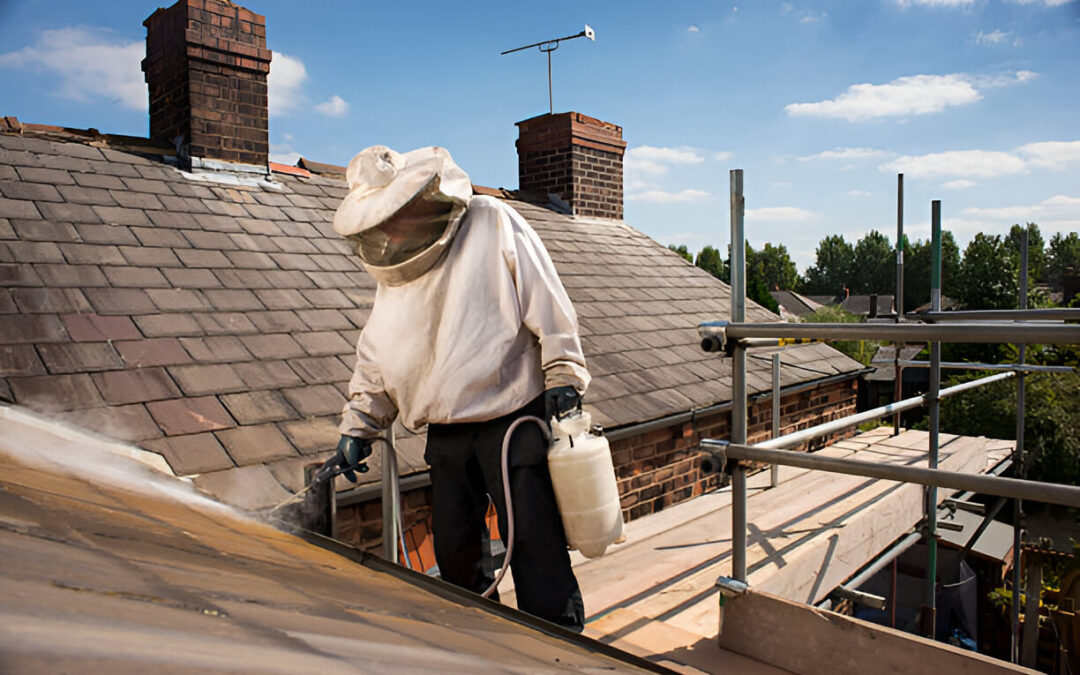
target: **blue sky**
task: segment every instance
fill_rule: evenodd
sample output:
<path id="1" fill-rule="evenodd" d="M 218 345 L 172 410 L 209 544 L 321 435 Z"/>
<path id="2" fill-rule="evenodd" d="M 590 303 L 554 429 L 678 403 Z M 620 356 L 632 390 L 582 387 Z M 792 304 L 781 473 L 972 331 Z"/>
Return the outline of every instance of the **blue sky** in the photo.
<path id="1" fill-rule="evenodd" d="M 896 237 L 896 172 L 905 172 L 905 230 L 916 239 L 928 237 L 931 199 L 941 199 L 944 222 L 963 246 L 976 232 L 1005 233 L 1014 222 L 1037 221 L 1045 234 L 1080 230 L 1080 0 L 884 0 L 797 2 L 376 2 L 249 0 L 241 4 L 267 17 L 268 47 L 272 50 L 270 135 L 273 159 L 293 162 L 297 156 L 341 165 L 366 145 L 383 144 L 402 150 L 433 144 L 446 146 L 478 185 L 517 187 L 514 122 L 547 112 L 546 60 L 535 49 L 501 57 L 501 50 L 579 32 L 586 22 L 596 29 L 597 41 L 568 41 L 553 55 L 555 111 L 575 110 L 622 126 L 626 142 L 626 221 L 664 244 L 727 246 L 729 169 L 745 170 L 747 237 L 758 249 L 766 242 L 786 245 L 802 271 L 812 262 L 818 240 L 833 233 L 855 240 L 872 228 Z M 142 21 L 164 2 L 0 0 L 0 114 L 35 122 L 139 135 L 148 133 L 146 92 L 139 66 L 146 36 Z"/>

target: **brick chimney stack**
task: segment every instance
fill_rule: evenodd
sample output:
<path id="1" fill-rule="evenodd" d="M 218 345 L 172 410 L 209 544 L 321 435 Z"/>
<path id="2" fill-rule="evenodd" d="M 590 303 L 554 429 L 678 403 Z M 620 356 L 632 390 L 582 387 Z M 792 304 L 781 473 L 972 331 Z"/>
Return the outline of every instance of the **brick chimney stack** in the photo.
<path id="1" fill-rule="evenodd" d="M 180 0 L 169 8 L 157 10 L 143 22 L 147 29 L 147 57 L 141 62 L 149 90 L 151 138 L 178 145 L 185 168 L 202 165 L 202 160 L 217 160 L 264 169 L 269 164 L 267 80 L 272 53 L 266 49 L 265 18 L 225 0 Z"/>
<path id="2" fill-rule="evenodd" d="M 546 114 L 518 122 L 519 136 L 516 145 L 519 157 L 519 188 L 523 191 L 557 195 L 569 204 L 573 214 L 618 219 L 623 218 L 623 158 L 626 146 L 621 127 L 575 112 Z"/>

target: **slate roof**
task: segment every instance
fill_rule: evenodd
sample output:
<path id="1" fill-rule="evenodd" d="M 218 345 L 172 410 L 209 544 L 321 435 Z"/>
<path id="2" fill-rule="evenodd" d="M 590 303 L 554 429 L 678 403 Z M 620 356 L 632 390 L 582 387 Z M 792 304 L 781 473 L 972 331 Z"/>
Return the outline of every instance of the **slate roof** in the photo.
<path id="1" fill-rule="evenodd" d="M 343 180 L 298 171 L 273 175 L 277 190 L 196 180 L 155 157 L 108 148 L 138 146 L 139 152 L 168 153 L 149 142 L 38 126 L 35 138 L 32 125 L 21 125 L 22 135 L 0 135 L 0 347 L 0 397 L 162 453 L 178 474 L 197 474 L 201 486 L 220 496 L 242 483 L 302 487 L 302 469 L 337 444 L 336 425 L 352 369 L 354 344 L 373 304 L 375 284 L 329 222 L 346 189 Z M 730 400 L 730 362 L 699 350 L 696 324 L 728 315 L 728 287 L 622 222 L 569 216 L 532 203 L 510 200 L 545 242 L 576 307 L 593 382 L 585 399 L 597 421 L 610 429 Z M 823 344 L 785 349 L 784 384 L 859 370 L 860 365 Z M 423 471 L 422 437 L 399 441 L 402 473 Z M 748 380 L 752 391 L 769 389 L 769 363 L 751 361 Z M 750 302 L 749 320 L 777 320 L 776 316 Z"/>
<path id="2" fill-rule="evenodd" d="M 852 313 L 862 315 L 869 315 L 871 306 L 870 295 L 852 295 L 840 301 L 839 306 L 845 310 Z M 881 316 L 893 313 L 893 295 L 876 295 L 877 316 Z"/>
<path id="3" fill-rule="evenodd" d="M 823 306 L 822 304 L 813 300 L 808 297 L 793 291 L 783 290 L 771 291 L 770 294 L 776 302 L 780 305 L 782 309 L 798 317 L 804 317 L 812 313 Z"/>

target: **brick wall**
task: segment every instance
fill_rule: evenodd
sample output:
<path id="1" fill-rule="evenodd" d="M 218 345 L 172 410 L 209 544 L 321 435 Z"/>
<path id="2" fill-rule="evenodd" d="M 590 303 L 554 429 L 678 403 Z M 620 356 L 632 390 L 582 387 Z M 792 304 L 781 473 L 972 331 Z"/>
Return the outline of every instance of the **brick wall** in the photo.
<path id="1" fill-rule="evenodd" d="M 223 0 L 181 0 L 167 9 L 159 9 L 143 22 L 147 29 L 147 55 L 141 64 L 149 90 L 151 138 L 171 143 L 179 136 L 183 136 L 188 156 L 263 166 L 268 162 L 268 116 L 266 79 L 272 54 L 266 47 L 264 17 Z"/>
<path id="2" fill-rule="evenodd" d="M 622 128 L 575 112 L 553 115 L 543 115 L 519 122 L 519 138 L 516 143 L 519 157 L 519 189 L 525 192 L 557 195 L 569 204 L 574 214 L 619 219 L 623 218 L 623 160 L 626 144 L 622 139 Z"/>
<path id="3" fill-rule="evenodd" d="M 622 503 L 624 519 L 628 521 L 656 512 L 721 486 L 719 476 L 702 474 L 699 468 L 701 456 L 698 449 L 701 438 L 725 438 L 729 436 L 730 413 L 722 412 L 685 423 L 613 441 L 611 446 Z M 853 414 L 856 410 L 856 380 L 851 380 L 818 387 L 781 398 L 781 435 Z M 415 568 L 430 569 L 431 488 L 425 487 L 403 493 L 403 520 Z M 381 504 L 377 501 L 338 509 L 336 537 L 367 550 L 376 550 L 381 544 Z M 752 402 L 748 410 L 748 442 L 757 442 L 770 437 L 772 408 L 771 399 Z M 849 429 L 795 448 L 800 451 L 819 448 L 855 433 Z"/>

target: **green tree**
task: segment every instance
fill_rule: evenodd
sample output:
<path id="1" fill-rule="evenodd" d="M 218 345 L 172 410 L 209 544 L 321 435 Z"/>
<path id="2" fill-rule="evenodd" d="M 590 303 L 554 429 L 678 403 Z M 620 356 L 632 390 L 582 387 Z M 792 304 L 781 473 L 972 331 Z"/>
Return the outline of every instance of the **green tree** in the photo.
<path id="1" fill-rule="evenodd" d="M 708 272 L 718 279 L 725 279 L 727 276 L 727 263 L 721 256 L 719 250 L 711 246 L 706 246 L 697 254 L 694 265 Z"/>
<path id="2" fill-rule="evenodd" d="M 1051 239 L 1048 248 L 1046 264 L 1046 278 L 1056 292 L 1063 289 L 1065 271 L 1069 266 L 1080 272 L 1080 236 L 1075 232 L 1070 232 L 1067 236 L 1057 232 Z"/>
<path id="3" fill-rule="evenodd" d="M 688 250 L 686 245 L 679 245 L 677 248 L 674 244 L 669 244 L 668 249 L 676 253 L 692 264 L 693 264 L 694 260 L 692 254 Z"/>
<path id="4" fill-rule="evenodd" d="M 1046 258 L 1045 243 L 1037 224 L 1033 223 L 1027 223 L 1026 227 L 1022 227 L 1018 224 L 1014 224 L 1010 230 L 1008 237 L 1008 242 L 1014 252 L 1017 262 L 1017 269 L 1019 269 L 1022 233 L 1026 229 L 1028 233 L 1028 270 L 1029 288 L 1033 287 L 1036 281 L 1042 281 L 1046 279 Z"/>
<path id="5" fill-rule="evenodd" d="M 1000 236 L 977 233 L 965 250 L 959 273 L 956 298 L 966 309 L 1002 309 L 1017 308 L 1018 302 L 1017 257 L 1011 254 L 1010 248 Z"/>
<path id="6" fill-rule="evenodd" d="M 831 346 L 864 365 L 869 365 L 874 355 L 880 346 L 881 342 L 866 340 L 840 340 L 828 342 Z M 860 317 L 841 308 L 832 306 L 824 306 L 804 318 L 807 323 L 859 323 L 863 321 Z"/>
<path id="7" fill-rule="evenodd" d="M 848 286 L 852 294 L 886 294 L 895 288 L 895 252 L 887 237 L 876 230 L 872 230 L 856 243 L 853 250 L 854 258 Z"/>
<path id="8" fill-rule="evenodd" d="M 905 250 L 904 271 L 904 311 L 909 312 L 930 301 L 931 270 L 931 241 L 917 240 L 914 244 L 910 244 Z M 951 231 L 942 230 L 942 272 L 941 276 L 942 294 L 956 298 L 960 264 L 960 250 Z"/>
<path id="9" fill-rule="evenodd" d="M 853 270 L 855 259 L 854 248 L 844 240 L 843 235 L 831 235 L 820 241 L 816 251 L 815 265 L 807 269 L 802 291 L 809 294 L 838 295 L 847 287 Z"/>
<path id="10" fill-rule="evenodd" d="M 762 281 L 769 290 L 791 290 L 797 287 L 799 280 L 797 269 L 784 244 L 775 246 L 767 242 L 762 250 L 756 254 L 757 265 L 760 269 Z"/>

